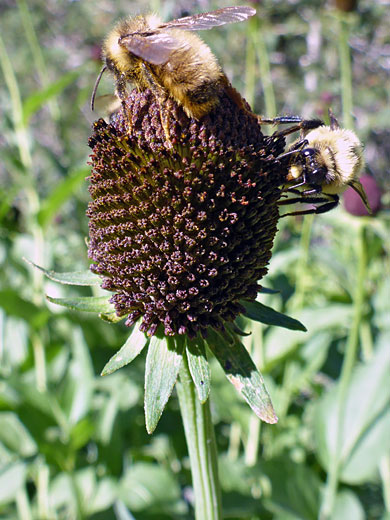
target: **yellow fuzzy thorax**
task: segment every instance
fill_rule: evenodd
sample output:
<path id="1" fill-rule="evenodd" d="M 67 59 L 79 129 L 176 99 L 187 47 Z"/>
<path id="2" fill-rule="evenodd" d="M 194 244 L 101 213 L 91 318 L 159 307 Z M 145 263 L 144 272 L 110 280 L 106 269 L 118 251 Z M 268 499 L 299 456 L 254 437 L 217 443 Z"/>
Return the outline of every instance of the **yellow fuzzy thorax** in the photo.
<path id="1" fill-rule="evenodd" d="M 321 186 L 324 193 L 335 194 L 341 193 L 347 188 L 349 183 L 357 179 L 364 165 L 363 152 L 363 147 L 359 139 L 353 131 L 345 129 L 332 129 L 328 126 L 322 126 L 309 132 L 305 137 L 308 142 L 308 147 L 318 150 L 318 162 L 326 167 L 328 171 L 327 182 Z"/>

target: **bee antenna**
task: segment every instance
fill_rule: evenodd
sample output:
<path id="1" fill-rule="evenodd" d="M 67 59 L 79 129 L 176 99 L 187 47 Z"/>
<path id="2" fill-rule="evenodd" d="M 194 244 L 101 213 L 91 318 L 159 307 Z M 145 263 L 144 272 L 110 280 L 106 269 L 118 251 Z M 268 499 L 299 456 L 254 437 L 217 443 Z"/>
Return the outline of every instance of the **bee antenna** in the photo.
<path id="1" fill-rule="evenodd" d="M 94 111 L 94 107 L 96 92 L 100 82 L 102 76 L 107 67 L 108 66 L 104 65 L 99 74 L 96 80 L 93 90 L 91 98 L 91 110 Z"/>

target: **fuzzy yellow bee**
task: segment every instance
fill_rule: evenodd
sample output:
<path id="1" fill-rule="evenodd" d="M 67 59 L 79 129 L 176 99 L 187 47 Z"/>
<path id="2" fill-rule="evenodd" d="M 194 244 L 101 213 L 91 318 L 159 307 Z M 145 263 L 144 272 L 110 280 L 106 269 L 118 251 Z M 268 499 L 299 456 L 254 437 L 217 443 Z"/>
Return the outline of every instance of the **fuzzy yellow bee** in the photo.
<path id="1" fill-rule="evenodd" d="M 326 127 L 321 120 L 302 121 L 296 126 L 278 133 L 278 135 L 286 135 L 295 131 L 300 128 L 302 133 L 300 140 L 292 144 L 288 152 L 279 157 L 290 157 L 290 162 L 288 170 L 286 191 L 300 196 L 279 201 L 280 206 L 297 202 L 310 203 L 316 204 L 314 208 L 282 215 L 299 215 L 311 213 L 324 213 L 334 208 L 339 203 L 339 196 L 350 186 L 358 193 L 366 207 L 371 212 L 368 199 L 359 178 L 364 165 L 363 146 L 356 134 L 351 130 L 340 128 L 338 121 L 329 109 L 330 125 Z M 277 118 L 278 123 L 292 122 L 286 118 Z"/>
<path id="2" fill-rule="evenodd" d="M 150 89 L 160 104 L 161 119 L 166 135 L 169 141 L 168 115 L 164 109 L 164 104 L 169 97 L 182 106 L 187 115 L 196 119 L 201 119 L 218 105 L 222 93 L 227 93 L 234 102 L 244 109 L 245 103 L 238 92 L 233 88 L 210 49 L 193 31 L 210 29 L 216 26 L 245 20 L 254 15 L 255 9 L 243 6 L 234 6 L 182 18 L 164 23 L 155 15 L 141 15 L 120 21 L 108 35 L 103 44 L 103 57 L 105 64 L 97 79 L 92 95 L 91 104 L 93 108 L 96 91 L 103 72 L 107 69 L 114 75 L 116 87 L 116 94 L 126 110 L 127 84 L 131 83 L 140 90 Z"/>

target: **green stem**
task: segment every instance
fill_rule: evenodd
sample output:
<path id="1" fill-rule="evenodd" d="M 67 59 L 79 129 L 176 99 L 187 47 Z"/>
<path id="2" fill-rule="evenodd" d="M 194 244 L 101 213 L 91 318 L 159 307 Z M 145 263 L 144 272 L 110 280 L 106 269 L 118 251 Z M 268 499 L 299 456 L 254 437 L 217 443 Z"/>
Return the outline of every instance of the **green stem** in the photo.
<path id="1" fill-rule="evenodd" d="M 32 160 L 30 149 L 28 132 L 24 122 L 23 113 L 23 105 L 17 79 L 15 75 L 11 60 L 8 54 L 0 34 L 0 64 L 10 96 L 14 129 L 21 162 L 23 166 L 22 175 L 18 179 L 18 184 L 23 188 L 26 195 L 26 222 L 34 240 L 34 249 L 33 260 L 37 265 L 42 265 L 42 260 L 45 256 L 44 251 L 44 240 L 42 230 L 38 224 L 37 219 L 40 203 L 38 195 L 33 185 Z M 37 362 L 35 366 L 37 385 L 39 390 L 44 391 L 46 387 L 46 370 L 43 344 L 38 334 L 33 333 L 33 341 L 34 355 Z M 38 305 L 42 303 L 42 287 L 43 273 L 34 268 L 33 273 L 33 302 Z"/>
<path id="2" fill-rule="evenodd" d="M 229 460 L 233 462 L 238 460 L 240 453 L 242 430 L 241 426 L 238 421 L 233 421 L 230 426 L 229 439 L 227 454 Z"/>
<path id="3" fill-rule="evenodd" d="M 39 77 L 41 85 L 45 87 L 49 84 L 49 77 L 46 66 L 42 50 L 42 47 L 39 42 L 37 36 L 26 1 L 27 0 L 17 0 L 20 15 L 30 50 L 32 54 L 34 65 Z M 48 104 L 51 114 L 54 119 L 58 119 L 60 114 L 58 103 L 54 100 L 50 100 Z"/>
<path id="4" fill-rule="evenodd" d="M 259 65 L 259 72 L 264 94 L 264 101 L 265 115 L 269 118 L 276 117 L 276 103 L 274 90 L 272 81 L 271 70 L 269 55 L 264 37 L 265 31 L 265 26 L 262 20 L 259 16 L 254 16 L 248 22 L 248 38 L 246 50 L 246 59 L 245 98 L 253 108 L 255 99 L 256 73 L 256 65 L 255 60 L 256 54 Z"/>
<path id="5" fill-rule="evenodd" d="M 265 115 L 270 118 L 275 117 L 276 115 L 276 103 L 274 90 L 272 80 L 269 56 L 264 36 L 265 32 L 265 28 L 263 23 L 260 20 L 257 32 L 253 37 L 258 58 L 260 71 L 260 77 L 262 82 L 264 93 Z"/>
<path id="6" fill-rule="evenodd" d="M 203 406 L 198 399 L 195 387 L 191 377 L 186 356 L 183 356 L 183 363 L 180 373 L 180 382 L 176 385 L 190 460 L 195 500 L 195 520 L 222 520 L 222 511 L 217 462 L 217 451 L 213 425 L 211 418 L 209 399 Z"/>
<path id="7" fill-rule="evenodd" d="M 32 515 L 28 497 L 25 487 L 21 487 L 16 494 L 15 500 L 18 517 L 21 520 L 32 520 Z"/>
<path id="8" fill-rule="evenodd" d="M 349 21 L 346 13 L 339 12 L 339 24 L 338 39 L 340 66 L 341 88 L 342 100 L 343 126 L 350 129 L 354 128 L 352 113 L 353 107 L 352 84 L 352 80 L 351 57 L 349 43 Z"/>
<path id="9" fill-rule="evenodd" d="M 365 232 L 364 223 L 361 223 L 358 233 L 358 242 L 356 248 L 358 267 L 355 293 L 354 298 L 354 309 L 352 325 L 349 333 L 338 389 L 337 418 L 335 436 L 336 441 L 334 450 L 331 456 L 323 500 L 320 512 L 320 520 L 330 520 L 333 516 L 333 511 L 336 499 L 340 473 L 343 461 L 342 457 L 343 425 L 349 386 L 351 380 L 357 353 L 359 340 L 359 331 L 362 318 L 365 295 L 364 283 L 366 278 L 367 270 L 367 246 L 365 238 Z"/>
<path id="10" fill-rule="evenodd" d="M 379 467 L 380 474 L 382 482 L 383 493 L 385 509 L 386 513 L 390 513 L 390 454 L 386 454 L 388 455 L 383 456 L 380 462 Z"/>
<path id="11" fill-rule="evenodd" d="M 245 79 L 245 89 L 244 96 L 247 101 L 252 108 L 254 107 L 255 97 L 256 75 L 256 57 L 255 50 L 253 34 L 257 32 L 258 22 L 257 17 L 252 17 L 248 22 L 248 36 L 246 44 L 246 56 Z"/>

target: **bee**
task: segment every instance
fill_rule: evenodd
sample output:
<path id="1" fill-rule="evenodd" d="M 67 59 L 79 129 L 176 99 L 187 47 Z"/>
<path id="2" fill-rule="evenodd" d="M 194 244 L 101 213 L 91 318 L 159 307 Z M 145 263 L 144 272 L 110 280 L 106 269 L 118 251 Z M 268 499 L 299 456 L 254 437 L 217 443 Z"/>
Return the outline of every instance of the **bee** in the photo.
<path id="1" fill-rule="evenodd" d="M 233 88 L 210 49 L 193 31 L 210 29 L 216 26 L 242 21 L 254 15 L 257 11 L 250 7 L 234 6 L 182 18 L 163 23 L 156 15 L 141 15 L 120 21 L 105 39 L 102 52 L 105 63 L 96 81 L 91 100 L 91 107 L 93 111 L 96 92 L 103 73 L 107 69 L 114 75 L 116 87 L 116 94 L 126 111 L 127 84 L 132 83 L 141 91 L 149 88 L 159 102 L 162 126 L 169 142 L 168 115 L 165 106 L 167 98 L 171 98 L 182 106 L 187 115 L 198 120 L 206 115 L 219 104 L 221 94 L 226 93 L 241 108 L 245 109 L 245 102 L 238 92 Z"/>
<path id="2" fill-rule="evenodd" d="M 287 135 L 301 128 L 301 139 L 291 145 L 288 151 L 278 158 L 290 157 L 290 163 L 288 168 L 286 191 L 299 196 L 280 201 L 278 205 L 284 205 L 296 203 L 312 203 L 316 206 L 311 209 L 284 214 L 283 216 L 294 215 L 302 215 L 312 213 L 319 214 L 327 212 L 337 206 L 339 202 L 339 196 L 350 186 L 358 193 L 370 213 L 371 211 L 368 199 L 359 177 L 364 165 L 363 152 L 363 146 L 357 135 L 353 131 L 341 128 L 331 110 L 329 110 L 330 125 L 326 127 L 321 120 L 302 120 L 296 125 L 277 133 L 277 135 Z M 275 118 L 281 123 L 299 121 L 299 118 Z"/>

